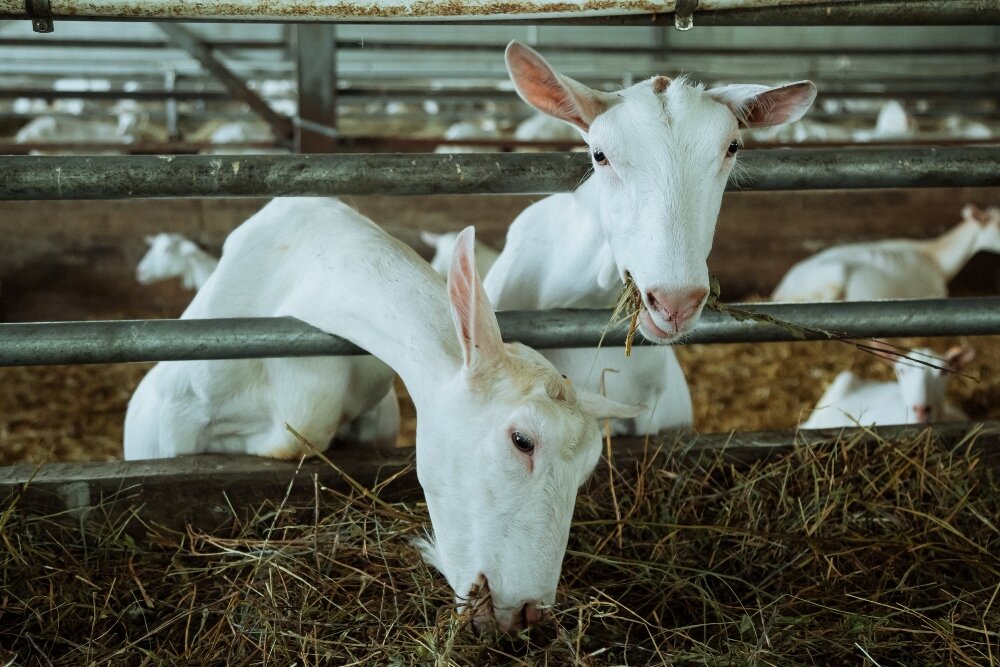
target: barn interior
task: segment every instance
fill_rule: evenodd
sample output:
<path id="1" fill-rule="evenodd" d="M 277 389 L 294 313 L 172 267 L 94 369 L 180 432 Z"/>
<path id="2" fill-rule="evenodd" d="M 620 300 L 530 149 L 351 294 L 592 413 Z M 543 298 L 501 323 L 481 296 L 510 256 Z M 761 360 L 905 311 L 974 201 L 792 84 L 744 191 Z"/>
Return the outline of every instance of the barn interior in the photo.
<path id="1" fill-rule="evenodd" d="M 489 650 L 460 631 L 466 626 L 410 602 L 373 601 L 366 583 L 390 578 L 414 557 L 403 539 L 416 534 L 416 520 L 370 494 L 327 481 L 345 507 L 341 523 L 302 517 L 314 510 L 307 501 L 294 515 L 271 509 L 231 524 L 230 543 L 191 532 L 193 547 L 162 525 L 145 533 L 162 547 L 143 554 L 135 581 L 178 615 L 149 654 L 227 665 L 220 630 L 201 627 L 202 653 L 186 642 L 196 598 L 202 620 L 229 604 L 224 591 L 152 590 L 159 565 L 201 582 L 187 548 L 262 554 L 278 573 L 312 544 L 342 544 L 344 570 L 303 584 L 313 591 L 339 588 L 366 609 L 353 617 L 339 602 L 332 623 L 346 643 L 338 644 L 314 628 L 298 654 L 269 633 L 282 605 L 329 611 L 312 593 L 226 608 L 227 618 L 250 613 L 269 617 L 237 642 L 247 665 L 267 654 L 249 636 L 281 647 L 273 654 L 302 664 L 910 664 L 895 652 L 933 644 L 927 664 L 995 664 L 1000 643 L 996 462 L 978 469 L 956 453 L 975 425 L 1000 421 L 1000 337 L 967 334 L 897 340 L 904 347 L 929 346 L 941 354 L 956 344 L 975 348 L 975 360 L 949 381 L 949 397 L 971 421 L 896 439 L 862 428 L 812 460 L 795 448 L 738 472 L 719 456 L 710 464 L 673 461 L 654 471 L 631 444 L 621 466 L 639 467 L 638 480 L 618 489 L 603 472 L 584 504 L 586 537 L 574 538 L 568 563 L 578 569 L 564 588 L 573 600 L 559 612 L 560 629 L 533 639 L 529 649 L 499 642 Z M 542 123 L 515 93 L 504 64 L 503 49 L 513 38 L 537 48 L 559 70 L 604 92 L 659 75 L 682 76 L 710 85 L 813 80 L 819 96 L 803 121 L 743 135 L 743 147 L 756 152 L 825 149 L 839 153 L 943 148 L 1000 151 L 1000 24 L 966 19 L 965 25 L 696 25 L 676 30 L 672 20 L 632 25 L 58 21 L 52 34 L 34 33 L 28 20 L 0 20 L 0 164 L 7 156 L 187 155 L 254 156 L 298 153 L 542 153 L 586 150 L 583 140 L 569 127 Z M 268 201 L 257 197 L 0 200 L 0 322 L 9 323 L 179 318 L 195 292 L 177 278 L 140 285 L 135 269 L 157 233 L 180 233 L 217 258 L 227 235 Z M 987 176 L 973 186 L 944 167 L 919 185 L 876 189 L 731 190 L 725 194 L 709 261 L 724 302 L 765 302 L 792 265 L 830 246 L 892 238 L 934 238 L 962 221 L 962 207 L 1000 205 L 1000 184 Z M 788 442 L 837 373 L 852 368 L 868 379 L 890 380 L 892 364 L 842 341 L 675 345 L 694 403 L 693 433 L 707 434 L 714 448 L 747 432 L 781 430 Z M 0 465 L 120 461 L 127 401 L 153 363 L 24 366 L 0 368 Z M 478 239 L 498 250 L 518 213 L 543 196 L 537 194 L 347 195 L 343 199 L 430 260 L 421 232 L 455 232 L 474 224 Z M 827 543 L 809 542 L 796 566 L 801 577 L 734 566 L 714 582 L 699 554 L 723 548 L 703 536 L 666 545 L 621 516 L 693 525 L 700 522 L 745 526 L 734 560 L 781 558 L 767 543 L 781 532 L 808 532 L 822 523 L 816 516 L 842 521 Z M 943 601 L 922 597 L 929 583 L 911 588 L 846 573 L 851 567 L 875 569 L 881 556 L 903 580 L 909 551 L 937 547 L 952 554 L 968 580 L 935 561 L 934 572 L 953 589 L 953 627 L 931 608 Z M 995 297 L 1000 291 L 1000 256 L 975 255 L 949 284 L 950 297 Z M 449 591 L 431 571 L 409 569 L 392 593 L 408 600 L 425 593 L 436 603 L 449 604 Z M 154 618 L 156 606 L 143 589 L 138 606 L 112 593 L 127 629 L 111 631 L 140 644 L 133 627 Z M 110 640 L 90 641 L 100 664 L 152 664 Z M 5 553 L 7 575 L 34 552 L 40 565 L 59 560 L 28 537 L 37 529 L 17 524 L 26 537 L 21 556 Z M 628 578 L 627 560 L 641 572 L 613 601 L 592 592 L 587 571 L 601 581 Z M 796 508 L 784 491 L 767 486 L 789 470 L 807 471 L 790 487 L 816 503 L 795 517 Z M 679 603 L 654 623 L 633 618 L 665 586 Z M 824 483 L 855 490 L 862 495 L 879 485 L 878 501 L 837 501 L 815 491 Z M 847 528 L 856 511 L 892 516 L 877 535 Z M 408 451 L 415 444 L 415 414 L 402 385 L 404 425 L 397 446 Z M 218 566 L 219 575 L 232 586 L 259 576 L 245 564 Z M 126 565 L 107 563 L 93 575 L 96 589 L 112 588 Z M 726 513 L 711 515 L 682 495 L 703 493 L 725 503 Z M 122 525 L 109 520 L 65 539 L 89 543 Z M 398 613 L 396 622 L 381 620 L 364 637 L 349 634 L 367 615 Z M 397 543 L 377 566 L 366 555 L 381 536 Z M 847 556 L 852 539 L 885 549 L 860 559 Z M 834 588 L 855 586 L 860 600 L 855 616 Z M 268 552 L 267 522 L 284 530 L 277 551 Z M 34 654 L 21 630 L 7 634 L 22 656 Z M 845 463 L 847 457 L 869 457 L 871 479 Z M 68 665 L 81 654 L 39 639 Z M 616 633 L 645 633 L 631 655 Z M 617 534 L 592 527 L 618 512 Z M 760 575 L 775 590 L 760 594 L 747 580 Z M 277 578 L 286 591 L 303 582 L 286 572 Z M 39 638 L 59 634 L 58 624 L 33 628 Z M 82 560 L 66 567 L 74 576 L 89 576 Z M 895 527 L 910 536 L 887 547 Z M 823 596 L 805 592 L 813 575 Z M 368 573 L 346 585 L 352 569 Z"/>

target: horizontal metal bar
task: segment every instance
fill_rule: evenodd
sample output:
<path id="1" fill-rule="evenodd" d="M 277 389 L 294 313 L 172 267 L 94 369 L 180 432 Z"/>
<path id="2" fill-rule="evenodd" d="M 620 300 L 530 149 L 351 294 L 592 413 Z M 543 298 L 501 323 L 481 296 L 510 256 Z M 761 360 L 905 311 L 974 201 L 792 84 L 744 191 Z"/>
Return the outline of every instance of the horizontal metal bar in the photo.
<path id="1" fill-rule="evenodd" d="M 233 156 L 0 156 L 0 200 L 40 200 L 220 197 L 247 197 L 356 195 L 481 194 L 541 194 L 574 190 L 592 169 L 586 153 L 488 154 L 369 154 Z M 741 186 L 730 184 L 729 190 L 863 189 L 921 187 L 980 187 L 1000 185 L 1000 148 L 963 145 L 959 147 L 759 150 L 741 152 Z"/>
<path id="2" fill-rule="evenodd" d="M 0 37 L 0 47 L 57 48 L 131 49 L 175 49 L 178 48 L 166 40 L 113 39 L 91 38 L 67 38 L 46 36 L 44 37 Z M 251 50 L 281 50 L 287 48 L 286 42 L 271 40 L 240 40 L 208 39 L 204 43 L 212 49 Z M 963 49 L 968 47 L 957 47 Z"/>
<path id="3" fill-rule="evenodd" d="M 660 56 L 666 58 L 681 56 L 731 57 L 836 57 L 840 56 L 886 58 L 988 56 L 996 55 L 997 47 L 960 45 L 952 46 L 902 47 L 890 46 L 870 48 L 838 45 L 823 46 L 773 47 L 764 46 L 756 47 L 698 47 L 667 44 L 660 46 L 649 46 L 573 44 L 547 43 L 543 41 L 534 46 L 547 54 L 556 53 L 587 54 L 618 56 Z M 346 40 L 338 45 L 338 50 L 387 51 L 462 52 L 498 52 L 506 48 L 506 43 L 472 42 L 427 42 L 372 40 L 367 38 L 361 41 Z M 11 40 L 0 39 L 0 46 Z M 33 40 L 26 38 L 18 41 L 28 42 Z"/>
<path id="4" fill-rule="evenodd" d="M 243 318 L 237 319 L 108 321 L 0 324 L 0 366 L 109 363 L 172 360 L 322 356 L 360 354 L 364 352 L 351 343 L 292 318 Z M 822 331 L 848 338 L 1000 334 L 1000 297 L 933 300 L 797 304 L 737 304 L 732 307 L 749 310 L 818 331 L 797 332 L 778 325 L 738 320 L 725 313 L 706 311 L 694 331 L 677 344 L 796 341 L 829 339 Z M 608 327 L 610 312 L 593 310 L 558 310 L 550 311 L 514 311 L 497 313 L 505 340 L 518 341 L 538 349 L 597 346 L 603 335 L 605 346 L 623 346 L 627 325 Z"/>
<path id="5" fill-rule="evenodd" d="M 0 88 L 0 99 L 22 98 L 49 99 L 74 99 L 107 100 L 130 99 L 140 101 L 160 101 L 169 99 L 184 100 L 196 100 L 209 101 L 224 100 L 235 101 L 232 95 L 225 91 L 215 90 L 137 90 L 133 91 L 117 90 L 54 90 L 50 89 L 18 87 L 19 88 Z"/>
<path id="6" fill-rule="evenodd" d="M 523 23 L 590 25 L 674 25 L 673 3 L 668 0 L 624 0 L 619 3 L 572 3 L 538 0 L 504 4 L 499 10 L 495 3 L 473 0 L 412 3 L 404 0 L 354 3 L 341 0 L 318 0 L 307 5 L 291 0 L 235 0 L 225 3 L 201 1 L 149 0 L 130 2 L 123 0 L 90 0 L 86 4 L 74 0 L 51 0 L 54 20 L 157 20 L 231 22 L 261 21 L 276 22 L 409 23 L 415 21 L 430 23 Z M 755 0 L 748 0 L 743 8 L 716 9 L 720 6 L 737 7 L 738 1 L 702 0 L 694 14 L 696 25 L 758 26 L 782 25 L 992 25 L 1000 23 L 1000 6 L 993 0 L 873 0 L 808 2 L 799 6 L 763 6 Z M 0 0 L 0 19 L 28 19 L 23 0 Z"/>
<path id="7" fill-rule="evenodd" d="M 912 47 L 857 47 L 840 45 L 787 47 L 692 47 L 673 44 L 652 47 L 621 45 L 560 44 L 543 42 L 535 46 L 546 53 L 563 53 L 626 56 L 644 55 L 670 57 L 683 56 L 731 57 L 825 57 L 848 56 L 854 58 L 925 58 L 979 56 L 991 56 L 997 53 L 996 47 L 967 45 Z M 46 37 L 0 37 L 0 47 L 126 49 L 171 49 L 177 48 L 164 40 L 149 40 Z M 347 40 L 338 44 L 338 50 L 463 52 L 502 52 L 507 42 L 428 42 L 373 40 L 367 39 L 356 41 Z M 206 40 L 205 44 L 213 49 L 252 50 L 282 50 L 288 47 L 285 42 L 270 40 Z"/>
<path id="8" fill-rule="evenodd" d="M 339 441 L 327 453 L 337 466 L 313 458 L 303 462 L 238 455 L 211 454 L 151 460 L 28 464 L 0 467 L 0 498 L 17 498 L 17 511 L 24 516 L 64 514 L 79 521 L 99 507 L 103 521 L 121 511 L 142 520 L 118 524 L 138 540 L 144 540 L 145 526 L 151 523 L 183 531 L 189 526 L 208 531 L 232 523 L 233 515 L 242 516 L 258 512 L 261 506 L 283 497 L 285 507 L 313 506 L 317 486 L 347 493 L 356 488 L 379 488 L 378 497 L 385 501 L 418 501 L 423 498 L 414 464 L 414 447 L 385 449 Z M 1000 421 L 985 421 L 799 431 L 790 429 L 731 433 L 697 433 L 682 430 L 663 435 L 662 446 L 651 447 L 648 437 L 617 437 L 613 442 L 614 475 L 619 480 L 636 470 L 677 463 L 676 459 L 715 461 L 719 458 L 738 468 L 840 439 L 865 446 L 912 437 L 931 427 L 931 437 L 947 451 L 960 445 L 972 449 L 983 466 L 1000 466 Z M 608 460 L 602 457 L 589 488 L 603 488 L 609 474 Z M 333 498 L 324 498 L 324 507 L 331 511 Z"/>

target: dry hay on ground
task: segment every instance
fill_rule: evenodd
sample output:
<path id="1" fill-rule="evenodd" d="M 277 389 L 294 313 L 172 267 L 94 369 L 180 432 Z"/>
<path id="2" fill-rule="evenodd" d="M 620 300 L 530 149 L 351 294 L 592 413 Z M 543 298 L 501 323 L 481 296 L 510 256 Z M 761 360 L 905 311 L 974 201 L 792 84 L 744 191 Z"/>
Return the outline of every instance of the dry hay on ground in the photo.
<path id="1" fill-rule="evenodd" d="M 0 368 L 0 465 L 49 461 L 110 461 L 122 458 L 122 437 L 125 408 L 138 383 L 151 364 L 120 364 L 112 365 L 18 367 Z"/>
<path id="2" fill-rule="evenodd" d="M 715 432 L 791 428 L 801 421 L 839 371 L 853 367 L 866 376 L 889 380 L 891 369 L 882 359 L 857 352 L 848 344 L 829 342 L 682 346 L 675 348 L 689 383 L 695 410 L 695 425 L 701 432 Z M 0 466 L 21 462 L 111 460 L 121 457 L 122 427 L 127 402 L 149 364 L 101 365 L 0 368 Z M 1000 369 L 1000 337 L 972 337 L 960 339 L 906 339 L 900 342 L 913 347 L 927 344 L 942 352 L 952 345 L 964 342 L 976 348 L 978 355 L 966 372 L 987 374 L 983 381 L 953 376 L 949 393 L 973 419 L 1000 419 L 1000 373 L 988 373 L 992 369 Z M 413 446 L 415 435 L 415 412 L 402 384 L 397 381 L 397 390 L 402 400 L 403 423 L 400 444 Z"/>
<path id="3" fill-rule="evenodd" d="M 13 657 L 16 665 L 146 665 L 169 664 L 539 665 L 690 664 L 737 665 L 867 664 L 866 655 L 880 665 L 987 665 L 1000 661 L 1000 497 L 995 456 L 991 466 L 974 454 L 974 436 L 949 449 L 934 441 L 930 431 L 868 445 L 857 438 L 815 447 L 801 446 L 749 466 L 735 466 L 706 453 L 700 461 L 682 456 L 681 447 L 613 477 L 614 493 L 602 472 L 580 497 L 557 602 L 545 623 L 513 639 L 474 635 L 451 605 L 451 595 L 441 576 L 428 569 L 407 541 L 428 523 L 421 504 L 386 504 L 361 494 L 346 497 L 320 489 L 314 507 L 267 507 L 216 532 L 177 533 L 131 520 L 121 501 L 95 508 L 88 519 L 26 516 L 8 499 L 0 519 L 0 572 L 3 582 L 0 664 Z"/>

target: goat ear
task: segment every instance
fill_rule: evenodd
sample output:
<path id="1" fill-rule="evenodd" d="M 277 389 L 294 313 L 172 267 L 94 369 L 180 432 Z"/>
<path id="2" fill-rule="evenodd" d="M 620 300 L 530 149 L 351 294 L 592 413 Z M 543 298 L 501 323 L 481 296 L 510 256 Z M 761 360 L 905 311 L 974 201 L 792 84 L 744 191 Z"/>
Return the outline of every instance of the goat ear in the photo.
<path id="1" fill-rule="evenodd" d="M 949 349 L 945 356 L 947 366 L 949 370 L 957 371 L 972 360 L 975 356 L 975 351 L 973 348 L 956 346 Z"/>
<path id="2" fill-rule="evenodd" d="M 707 94 L 729 107 L 738 120 L 741 128 L 761 128 L 790 123 L 802 117 L 812 104 L 817 94 L 815 85 L 810 81 L 801 81 L 776 87 L 748 84 L 735 84 L 709 90 Z"/>
<path id="3" fill-rule="evenodd" d="M 582 412 L 598 419 L 615 418 L 632 418 L 637 417 L 647 412 L 647 407 L 639 405 L 631 405 L 619 403 L 597 393 L 577 389 L 578 406 Z"/>
<path id="4" fill-rule="evenodd" d="M 594 90 L 554 70 L 539 53 L 515 40 L 508 44 L 505 54 L 506 65 L 511 79 L 519 96 L 530 105 L 541 112 L 572 124 L 586 133 L 594 119 L 618 101 L 618 96 Z"/>
<path id="5" fill-rule="evenodd" d="M 438 241 L 442 235 L 440 234 L 428 231 L 420 231 L 419 235 L 422 242 L 431 247 L 435 247 Z"/>
<path id="6" fill-rule="evenodd" d="M 497 319 L 488 298 L 483 289 L 475 264 L 474 246 L 475 240 L 474 227 L 467 227 L 459 235 L 456 241 L 448 278 L 448 289 L 456 331 L 463 354 L 464 367 L 474 369 L 481 364 L 500 360 L 505 353 Z"/>
<path id="7" fill-rule="evenodd" d="M 963 220 L 968 221 L 982 222 L 986 221 L 987 216 L 979 207 L 974 204 L 969 203 L 964 206 L 961 213 Z"/>

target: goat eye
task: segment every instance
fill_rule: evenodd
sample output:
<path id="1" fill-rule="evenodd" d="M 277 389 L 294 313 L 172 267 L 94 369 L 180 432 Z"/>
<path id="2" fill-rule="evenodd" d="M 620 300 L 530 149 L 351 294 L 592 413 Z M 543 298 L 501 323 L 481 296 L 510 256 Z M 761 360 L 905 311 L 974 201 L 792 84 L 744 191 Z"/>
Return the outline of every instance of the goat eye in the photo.
<path id="1" fill-rule="evenodd" d="M 598 164 L 602 166 L 606 166 L 608 164 L 608 160 L 604 152 L 599 149 L 594 149 L 592 154 L 594 161 Z"/>
<path id="2" fill-rule="evenodd" d="M 729 146 L 727 152 L 727 157 L 733 157 L 737 152 L 739 147 L 738 140 L 733 140 Z"/>
<path id="3" fill-rule="evenodd" d="M 527 454 L 533 453 L 535 446 L 529 437 L 517 431 L 513 431 L 511 434 L 511 440 L 515 447 L 520 451 Z"/>

